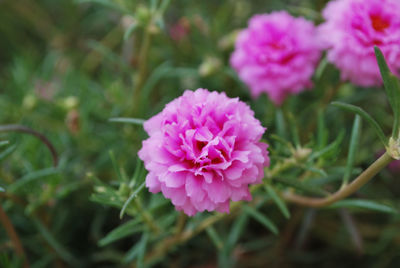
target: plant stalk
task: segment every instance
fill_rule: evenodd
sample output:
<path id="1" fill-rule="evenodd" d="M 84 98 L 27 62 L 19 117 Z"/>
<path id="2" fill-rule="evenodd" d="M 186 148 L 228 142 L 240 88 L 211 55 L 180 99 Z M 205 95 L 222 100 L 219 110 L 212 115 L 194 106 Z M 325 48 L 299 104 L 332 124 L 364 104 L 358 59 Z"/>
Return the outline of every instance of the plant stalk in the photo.
<path id="1" fill-rule="evenodd" d="M 150 18 L 150 20 L 149 24 L 145 27 L 143 35 L 143 38 L 139 52 L 138 65 L 139 70 L 136 78 L 134 86 L 133 103 L 134 114 L 136 115 L 138 112 L 138 106 L 140 103 L 141 95 L 141 91 L 144 84 L 146 80 L 147 72 L 147 65 L 148 57 L 151 41 L 151 36 L 152 34 L 150 29 L 152 22 L 152 18 Z"/>
<path id="2" fill-rule="evenodd" d="M 318 207 L 327 206 L 348 196 L 354 193 L 369 181 L 380 171 L 394 159 L 386 152 L 352 182 L 335 193 L 325 198 L 315 198 L 302 196 L 291 193 L 287 193 L 282 196 L 287 200 L 291 202 L 310 207 Z M 203 231 L 208 227 L 225 218 L 230 215 L 224 214 L 216 214 L 206 219 L 195 228 L 190 230 L 187 230 L 166 238 L 159 242 L 157 246 L 146 256 L 146 262 L 151 263 L 165 255 L 169 251 L 171 247 L 184 243 Z M 290 161 L 281 166 L 277 167 L 265 177 L 270 178 L 281 171 L 291 167 L 294 163 Z M 231 215 L 237 212 L 242 202 L 234 202 L 231 207 Z M 251 190 L 252 193 L 263 184 L 253 186 Z"/>
<path id="3" fill-rule="evenodd" d="M 394 159 L 386 152 L 379 158 L 370 166 L 353 181 L 349 184 L 343 187 L 339 190 L 333 194 L 325 198 L 319 198 L 307 197 L 299 195 L 290 192 L 282 194 L 286 200 L 300 205 L 317 208 L 327 206 L 332 204 L 349 196 L 355 192 L 368 182 L 380 171 Z"/>
<path id="4" fill-rule="evenodd" d="M 29 268 L 30 266 L 23 247 L 18 235 L 11 221 L 3 209 L 1 205 L 0 208 L 0 221 L 4 227 L 14 247 L 16 253 L 24 262 L 23 267 L 25 268 Z"/>
<path id="5" fill-rule="evenodd" d="M 29 134 L 34 136 L 40 140 L 40 141 L 46 145 L 49 150 L 51 154 L 53 159 L 53 163 L 54 167 L 57 167 L 58 163 L 58 156 L 55 148 L 53 145 L 46 136 L 30 128 L 21 125 L 17 125 L 11 124 L 13 125 L 1 125 L 0 128 L 0 132 L 16 132 Z"/>
<path id="6" fill-rule="evenodd" d="M 157 224 L 155 222 L 151 215 L 151 214 L 144 210 L 140 201 L 138 198 L 135 198 L 134 202 L 135 202 L 136 207 L 143 218 L 143 220 L 154 233 L 159 234 L 161 231 Z"/>

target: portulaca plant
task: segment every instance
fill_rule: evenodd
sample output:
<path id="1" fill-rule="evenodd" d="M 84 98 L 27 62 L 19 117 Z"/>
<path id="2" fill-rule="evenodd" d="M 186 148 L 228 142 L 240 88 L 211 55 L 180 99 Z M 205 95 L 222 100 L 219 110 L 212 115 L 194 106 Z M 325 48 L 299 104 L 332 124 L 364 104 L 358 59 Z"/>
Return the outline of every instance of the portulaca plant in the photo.
<path id="1" fill-rule="evenodd" d="M 25 125 L 1 125 L 0 140 L 0 159 L 3 167 L 0 171 L 0 222 L 4 228 L 1 247 L 6 249 L 4 256 L 0 254 L 0 267 L 226 267 L 280 267 L 304 265 L 296 255 L 304 246 L 313 226 L 321 223 L 320 235 L 331 244 L 342 225 L 350 239 L 337 238 L 343 249 L 351 243 L 360 255 L 364 253 L 363 233 L 377 233 L 378 246 L 367 248 L 367 254 L 378 255 L 398 242 L 398 202 L 394 177 L 399 175 L 400 144 L 400 0 L 345 0 L 317 1 L 325 6 L 322 10 L 291 6 L 284 10 L 253 10 L 241 15 L 252 4 L 245 1 L 225 1 L 220 15 L 208 21 L 195 13 L 176 18 L 184 4 L 171 1 L 83 1 L 73 4 L 84 13 L 99 5 L 118 25 L 99 42 L 90 42 L 90 53 L 83 53 L 78 66 L 68 60 L 67 53 L 54 64 L 49 63 L 58 53 L 54 52 L 43 65 L 45 80 L 49 69 L 57 69 L 51 81 L 36 80 L 32 92 L 19 94 L 30 84 L 29 73 L 15 67 L 7 85 L 14 85 L 26 118 L 45 118 L 35 125 L 23 117 L 12 119 L 23 121 Z M 46 145 L 52 156 L 54 167 L 37 170 L 45 157 L 40 147 L 25 137 L 26 156 L 9 143 L 13 138 L 9 132 L 32 134 Z M 386 224 L 389 234 L 382 234 L 380 224 L 357 227 L 354 214 L 359 211 L 375 215 L 391 215 Z M 57 135 L 45 130 L 51 118 L 57 118 Z M 56 46 L 65 39 L 52 37 L 49 43 Z M 13 97 L 0 102 L 15 106 Z M 33 156 L 35 161 L 31 164 L 22 159 Z M 9 117 L 15 110 L 4 108 Z M 317 215 L 325 219 L 315 225 Z M 24 10 L 11 4 L 13 10 Z M 390 257 L 398 257 L 397 249 Z M 52 24 L 40 22 L 39 27 Z M 37 247 L 39 239 L 45 246 Z"/>

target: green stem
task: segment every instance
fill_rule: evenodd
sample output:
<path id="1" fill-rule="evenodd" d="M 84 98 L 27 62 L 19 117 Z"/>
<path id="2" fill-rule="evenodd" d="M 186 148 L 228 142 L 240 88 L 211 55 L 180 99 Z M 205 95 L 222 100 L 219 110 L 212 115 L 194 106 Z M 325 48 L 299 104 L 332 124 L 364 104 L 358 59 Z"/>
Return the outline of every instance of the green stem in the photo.
<path id="1" fill-rule="evenodd" d="M 385 153 L 370 166 L 361 174 L 353 181 L 349 184 L 343 187 L 335 193 L 325 198 L 318 198 L 306 197 L 292 193 L 286 193 L 283 195 L 285 199 L 291 202 L 305 206 L 312 207 L 322 207 L 327 206 L 345 198 L 349 196 L 355 192 L 368 182 L 380 171 L 394 159 L 387 153 Z"/>
<path id="2" fill-rule="evenodd" d="M 140 201 L 138 198 L 135 198 L 135 204 L 140 214 L 143 218 L 144 222 L 148 225 L 151 230 L 157 234 L 161 233 L 160 232 L 160 228 L 156 225 L 154 220 L 151 215 L 146 211 L 144 210 Z"/>
<path id="3" fill-rule="evenodd" d="M 149 24 L 145 27 L 143 35 L 143 39 L 140 50 L 139 51 L 138 68 L 139 68 L 137 76 L 135 82 L 133 98 L 133 104 L 134 114 L 136 115 L 139 110 L 138 111 L 138 106 L 140 103 L 141 95 L 141 91 L 144 84 L 146 80 L 147 72 L 147 65 L 149 50 L 151 42 L 151 32 L 150 28 L 152 23 L 152 18 L 150 18 L 150 20 Z"/>
<path id="4" fill-rule="evenodd" d="M 13 244 L 16 253 L 24 262 L 24 268 L 28 268 L 30 267 L 23 247 L 18 235 L 16 232 L 14 227 L 11 221 L 3 209 L 1 205 L 0 208 L 0 221 L 4 227 L 9 237 Z"/>
<path id="5" fill-rule="evenodd" d="M 199 224 L 196 228 L 182 232 L 177 235 L 173 235 L 172 237 L 168 237 L 158 243 L 154 250 L 149 253 L 146 258 L 146 263 L 151 263 L 165 255 L 171 248 L 177 245 L 184 243 L 190 239 L 206 229 L 207 227 L 211 226 L 220 220 L 225 218 L 228 214 L 216 214 L 209 217 Z M 232 205 L 231 209 L 231 213 L 235 212 L 239 206 L 238 202 Z"/>
<path id="6" fill-rule="evenodd" d="M 314 207 L 318 207 L 327 206 L 348 196 L 355 192 L 370 180 L 381 170 L 393 160 L 389 154 L 385 153 L 353 181 L 353 182 L 342 188 L 337 192 L 325 198 L 313 198 L 300 196 L 292 193 L 288 193 L 284 194 L 284 198 L 289 201 L 305 206 Z M 176 245 L 181 244 L 187 241 L 204 230 L 208 227 L 225 218 L 229 215 L 225 214 L 217 214 L 206 219 L 194 229 L 182 232 L 181 235 L 176 235 L 166 238 L 158 243 L 158 246 L 151 252 L 147 255 L 146 262 L 151 262 L 161 257 L 166 254 L 170 248 Z M 234 202 L 231 207 L 231 214 L 234 214 L 240 208 L 241 202 Z M 287 163 L 280 167 L 275 169 L 271 173 L 275 174 L 291 166 L 292 164 Z M 259 184 L 251 188 L 251 192 L 258 188 Z"/>
<path id="7" fill-rule="evenodd" d="M 179 235 L 183 232 L 187 219 L 187 217 L 185 213 L 184 212 L 180 212 L 180 214 L 179 214 L 176 226 L 175 232 L 178 236 Z"/>

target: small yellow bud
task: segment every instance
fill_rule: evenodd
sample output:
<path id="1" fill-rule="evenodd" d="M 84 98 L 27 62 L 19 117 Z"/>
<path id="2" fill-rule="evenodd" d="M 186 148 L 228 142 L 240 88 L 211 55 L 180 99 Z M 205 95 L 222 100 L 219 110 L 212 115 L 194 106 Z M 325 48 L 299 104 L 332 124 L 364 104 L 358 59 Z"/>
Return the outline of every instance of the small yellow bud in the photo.
<path id="1" fill-rule="evenodd" d="M 35 95 L 29 94 L 24 97 L 22 105 L 23 107 L 24 108 L 29 110 L 34 108 L 36 106 L 37 102 L 37 97 Z"/>
<path id="2" fill-rule="evenodd" d="M 65 109 L 69 110 L 73 109 L 77 107 L 79 103 L 79 99 L 77 97 L 73 96 L 70 96 L 68 97 L 63 100 L 63 104 L 64 108 L 67 108 Z"/>
<path id="3" fill-rule="evenodd" d="M 298 161 L 302 161 L 306 159 L 312 152 L 313 151 L 309 148 L 297 148 L 293 153 L 294 158 Z"/>
<path id="4" fill-rule="evenodd" d="M 213 57 L 207 57 L 204 61 L 199 67 L 199 75 L 205 77 L 211 75 L 221 68 L 222 64 L 221 60 L 219 58 Z"/>

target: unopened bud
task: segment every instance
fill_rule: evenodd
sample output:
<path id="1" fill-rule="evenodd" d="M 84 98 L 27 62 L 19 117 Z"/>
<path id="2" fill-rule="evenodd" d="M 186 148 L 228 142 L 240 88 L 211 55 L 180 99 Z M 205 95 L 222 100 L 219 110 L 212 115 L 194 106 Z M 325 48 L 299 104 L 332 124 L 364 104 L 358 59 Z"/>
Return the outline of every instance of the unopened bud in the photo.
<path id="1" fill-rule="evenodd" d="M 395 140 L 392 136 L 389 140 L 389 143 L 387 148 L 387 153 L 393 158 L 397 160 L 400 160 L 400 141 L 399 139 Z"/>
<path id="2" fill-rule="evenodd" d="M 309 148 L 297 148 L 293 153 L 294 158 L 298 161 L 302 161 L 306 159 L 312 152 L 313 151 Z"/>
<path id="3" fill-rule="evenodd" d="M 214 73 L 221 68 L 222 64 L 221 60 L 219 58 L 213 57 L 207 57 L 203 63 L 199 66 L 199 74 L 204 77 L 208 76 Z"/>
<path id="4" fill-rule="evenodd" d="M 62 105 L 68 110 L 69 110 L 73 109 L 77 107 L 79 103 L 79 99 L 77 97 L 73 96 L 68 96 L 70 97 L 65 98 L 63 101 Z"/>
<path id="5" fill-rule="evenodd" d="M 24 108 L 29 110 L 35 107 L 37 103 L 37 97 L 35 95 L 29 94 L 24 97 L 22 105 Z"/>
<path id="6" fill-rule="evenodd" d="M 136 12 L 135 16 L 139 23 L 143 25 L 146 25 L 150 18 L 151 14 L 149 9 L 143 5 L 139 5 L 136 10 Z"/>

